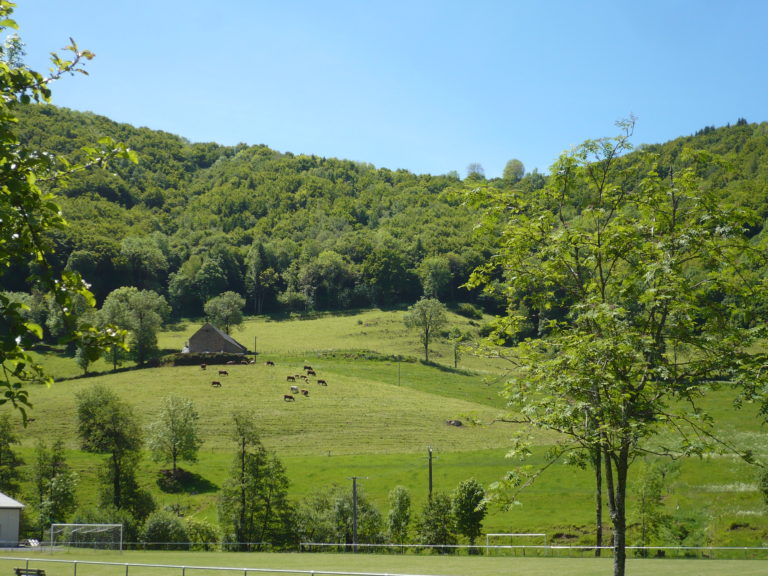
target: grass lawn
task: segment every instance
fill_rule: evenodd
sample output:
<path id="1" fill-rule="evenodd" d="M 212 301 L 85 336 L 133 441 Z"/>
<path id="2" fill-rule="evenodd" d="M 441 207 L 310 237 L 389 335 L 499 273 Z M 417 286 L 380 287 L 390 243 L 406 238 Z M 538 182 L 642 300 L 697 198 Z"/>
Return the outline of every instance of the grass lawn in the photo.
<path id="1" fill-rule="evenodd" d="M 194 569 L 187 568 L 182 572 L 187 576 L 210 576 L 233 573 L 201 569 L 204 567 L 263 569 L 268 574 L 303 572 L 323 573 L 342 572 L 453 576 L 498 576 L 504 574 L 527 576 L 608 576 L 612 574 L 612 560 L 608 558 L 526 558 L 411 555 L 331 554 L 290 553 L 284 554 L 256 553 L 178 552 L 129 552 L 117 553 L 85 551 L 30 554 L 27 550 L 22 554 L 0 552 L 0 572 L 12 575 L 12 567 L 24 566 L 22 558 L 30 557 L 30 567 L 46 569 L 46 576 L 75 576 L 73 561 L 118 563 L 110 566 L 83 564 L 77 564 L 76 576 L 180 576 L 181 566 L 202 568 Z M 768 560 L 700 560 L 630 559 L 627 563 L 627 575 L 632 576 L 657 576 L 661 575 L 690 576 L 764 576 L 768 571 Z M 125 567 L 129 564 L 164 565 L 160 566 Z"/>

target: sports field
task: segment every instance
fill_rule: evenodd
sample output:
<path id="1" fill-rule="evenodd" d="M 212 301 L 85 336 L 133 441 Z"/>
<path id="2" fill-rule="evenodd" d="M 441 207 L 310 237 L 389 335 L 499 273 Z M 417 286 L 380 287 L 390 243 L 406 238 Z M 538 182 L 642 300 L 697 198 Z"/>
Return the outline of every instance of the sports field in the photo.
<path id="1" fill-rule="evenodd" d="M 497 576 L 501 575 L 530 576 L 595 576 L 612 574 L 612 560 L 608 558 L 530 558 L 406 555 L 278 553 L 168 552 L 97 552 L 85 550 L 50 553 L 43 551 L 32 553 L 26 550 L 21 553 L 0 552 L 0 574 L 12 576 L 14 567 L 24 567 L 29 558 L 29 567 L 45 569 L 46 576 L 205 576 L 244 574 L 245 569 L 254 570 L 254 574 L 352 574 L 424 575 L 437 576 Z M 630 576 L 763 576 L 768 573 L 768 560 L 705 560 L 629 559 L 626 572 Z M 90 562 L 106 562 L 112 564 L 90 564 Z M 229 570 L 216 570 L 212 568 L 229 568 Z"/>

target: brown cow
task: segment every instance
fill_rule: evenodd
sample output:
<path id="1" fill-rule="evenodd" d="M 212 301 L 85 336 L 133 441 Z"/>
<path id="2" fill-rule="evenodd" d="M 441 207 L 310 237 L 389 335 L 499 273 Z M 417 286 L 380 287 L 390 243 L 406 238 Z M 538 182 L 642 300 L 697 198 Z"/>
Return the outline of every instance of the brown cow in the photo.
<path id="1" fill-rule="evenodd" d="M 226 370 L 219 370 L 218 373 L 220 375 L 228 375 L 228 371 Z"/>
<path id="2" fill-rule="evenodd" d="M 326 380 L 322 379 L 318 379 L 317 382 L 317 384 L 324 386 L 327 386 L 327 384 Z"/>
<path id="3" fill-rule="evenodd" d="M 308 370 L 307 373 L 308 376 L 316 376 L 316 372 L 313 370 Z"/>
<path id="4" fill-rule="evenodd" d="M 206 370 L 207 366 L 204 362 L 203 364 L 200 365 L 200 367 L 202 370 Z"/>
<path id="5" fill-rule="evenodd" d="M 211 384 L 212 387 L 221 387 L 221 382 L 219 381 L 212 381 Z"/>
<path id="6" fill-rule="evenodd" d="M 275 363 L 273 361 L 269 360 L 265 362 L 266 367 L 267 366 L 275 366 Z"/>
<path id="7" fill-rule="evenodd" d="M 302 395 L 306 397 L 310 396 L 309 395 L 309 391 L 305 389 L 302 389 L 301 392 Z"/>
<path id="8" fill-rule="evenodd" d="M 288 394 L 284 394 L 283 398 L 285 402 L 286 401 L 295 401 L 295 399 L 293 395 Z"/>
<path id="9" fill-rule="evenodd" d="M 290 382 L 295 382 L 295 376 L 290 375 L 288 376 L 287 377 L 287 381 Z"/>

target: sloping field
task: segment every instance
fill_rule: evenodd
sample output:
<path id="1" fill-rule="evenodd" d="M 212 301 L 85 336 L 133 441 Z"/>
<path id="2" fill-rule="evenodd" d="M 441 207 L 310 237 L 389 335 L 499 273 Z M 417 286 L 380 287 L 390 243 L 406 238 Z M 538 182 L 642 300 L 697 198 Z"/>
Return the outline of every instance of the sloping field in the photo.
<path id="1" fill-rule="evenodd" d="M 33 391 L 35 421 L 24 432 L 24 445 L 32 445 L 37 439 L 64 438 L 71 449 L 77 446 L 76 396 L 82 390 L 97 384 L 108 386 L 134 407 L 141 420 L 147 425 L 156 417 L 160 399 L 171 394 L 191 399 L 199 411 L 199 422 L 205 450 L 226 451 L 230 448 L 229 431 L 233 410 L 248 410 L 256 416 L 263 442 L 283 455 L 408 453 L 419 451 L 430 445 L 454 451 L 477 450 L 507 445 L 511 430 L 504 425 L 450 427 L 446 422 L 453 419 L 467 420 L 467 414 L 490 423 L 501 411 L 482 403 L 453 398 L 367 378 L 344 374 L 341 366 L 312 361 L 319 377 L 328 381 L 326 386 L 317 385 L 317 377 L 305 382 L 299 378 L 296 385 L 307 391 L 309 395 L 293 394 L 295 401 L 283 400 L 291 391 L 287 376 L 303 373 L 301 362 L 277 360 L 274 367 L 261 364 L 225 366 L 228 375 L 219 375 L 216 365 L 204 370 L 197 366 L 154 368 L 59 382 L 49 389 L 42 387 Z M 466 386 L 481 386 L 469 376 L 453 376 Z M 211 381 L 219 381 L 222 387 L 212 387 Z"/>
<path id="2" fill-rule="evenodd" d="M 360 490 L 384 513 L 387 509 L 387 493 L 400 484 L 412 493 L 414 510 L 419 510 L 427 495 L 428 470 L 427 447 L 433 449 L 433 482 L 435 491 L 450 492 L 462 481 L 473 477 L 488 487 L 516 463 L 503 458 L 517 427 L 496 421 L 505 409 L 501 392 L 505 363 L 464 355 L 455 370 L 450 343 L 440 340 L 435 344 L 434 365 L 417 362 L 422 349 L 416 335 L 405 330 L 401 312 L 368 311 L 358 314 L 287 320 L 251 319 L 234 337 L 259 352 L 255 364 L 201 367 L 195 366 L 153 368 L 58 381 L 50 388 L 33 388 L 34 422 L 20 432 L 22 457 L 32 463 L 37 440 L 64 439 L 71 464 L 80 476 L 79 503 L 85 506 L 97 503 L 97 475 L 103 456 L 81 453 L 76 433 L 76 393 L 100 382 L 131 403 L 144 426 L 154 420 L 161 399 L 172 394 L 192 399 L 199 413 L 203 444 L 197 463 L 180 463 L 199 479 L 190 492 L 169 495 L 159 491 L 155 481 L 162 464 L 145 457 L 140 466 L 139 482 L 153 492 L 160 506 L 174 506 L 190 514 L 216 521 L 217 491 L 229 473 L 234 447 L 229 437 L 232 411 L 245 408 L 256 415 L 262 440 L 283 461 L 291 481 L 290 495 L 295 501 L 333 485 L 349 486 L 351 476 L 361 477 Z M 756 487 L 756 470 L 731 455 L 684 461 L 668 478 L 663 508 L 681 527 L 680 543 L 755 546 L 768 541 L 767 510 Z M 545 532 L 561 543 L 592 542 L 593 490 L 591 471 L 558 463 L 520 495 L 522 504 L 506 512 L 493 507 L 484 524 L 485 532 Z M 727 389 L 708 396 L 704 406 L 715 417 L 720 435 L 763 460 L 768 459 L 768 436 L 754 405 L 735 412 Z M 189 322 L 159 335 L 161 348 L 178 351 L 200 324 Z M 540 463 L 555 437 L 531 430 L 536 447 L 532 464 Z M 50 354 L 46 359 L 57 374 L 77 375 L 73 360 Z M 475 328 L 466 318 L 451 315 L 451 321 L 468 330 Z M 295 401 L 284 401 L 294 383 L 309 394 L 293 394 Z M 629 496 L 630 523 L 636 520 L 635 492 Z M 300 377 L 309 363 L 318 374 L 304 382 Z M 448 425 L 448 420 L 461 420 L 461 427 Z"/>

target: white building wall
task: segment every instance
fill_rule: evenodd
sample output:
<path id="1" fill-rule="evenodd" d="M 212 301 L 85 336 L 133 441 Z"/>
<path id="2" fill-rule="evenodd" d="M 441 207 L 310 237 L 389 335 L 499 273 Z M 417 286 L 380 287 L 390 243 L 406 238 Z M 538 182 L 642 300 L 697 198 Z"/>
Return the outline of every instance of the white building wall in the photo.
<path id="1" fill-rule="evenodd" d="M 0 509 L 0 545 L 6 546 L 10 545 L 15 546 L 19 543 L 20 509 Z"/>

